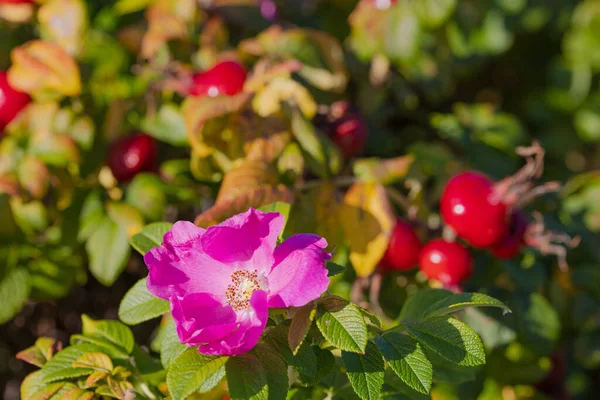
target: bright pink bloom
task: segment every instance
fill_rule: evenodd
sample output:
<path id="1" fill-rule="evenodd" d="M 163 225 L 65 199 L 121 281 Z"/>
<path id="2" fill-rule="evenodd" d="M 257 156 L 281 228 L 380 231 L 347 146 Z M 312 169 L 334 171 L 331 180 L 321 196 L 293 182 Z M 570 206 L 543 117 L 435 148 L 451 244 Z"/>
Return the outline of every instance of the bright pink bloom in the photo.
<path id="1" fill-rule="evenodd" d="M 317 298 L 327 289 L 329 283 L 325 261 L 332 256 L 324 250 L 327 246 L 326 240 L 314 234 L 300 234 L 292 236 L 277 247 L 277 238 L 283 227 L 284 218 L 281 214 L 250 209 L 206 230 L 185 221 L 177 222 L 164 236 L 162 245 L 148 252 L 143 258 L 149 270 L 147 285 L 150 292 L 156 296 L 170 301 L 172 313 L 181 342 L 190 346 L 198 346 L 200 352 L 206 354 L 233 355 L 247 352 L 255 346 L 264 330 L 268 317 L 268 308 L 299 307 Z"/>

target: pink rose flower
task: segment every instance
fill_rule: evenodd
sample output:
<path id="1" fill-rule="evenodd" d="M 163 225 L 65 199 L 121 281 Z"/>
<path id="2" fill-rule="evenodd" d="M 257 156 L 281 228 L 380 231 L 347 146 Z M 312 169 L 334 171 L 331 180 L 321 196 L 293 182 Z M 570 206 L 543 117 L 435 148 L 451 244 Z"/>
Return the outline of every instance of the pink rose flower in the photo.
<path id="1" fill-rule="evenodd" d="M 277 246 L 277 239 L 284 225 L 284 218 L 281 214 L 250 209 L 206 230 L 185 221 L 177 222 L 164 236 L 162 245 L 146 253 L 144 260 L 149 270 L 147 285 L 150 292 L 158 297 L 169 300 L 178 335 L 182 343 L 191 346 L 198 346 L 200 353 L 215 355 L 234 355 L 247 352 L 255 346 L 264 330 L 268 317 L 268 308 L 300 307 L 317 298 L 327 289 L 329 282 L 325 261 L 332 257 L 324 250 L 327 246 L 326 240 L 314 234 L 300 234 L 292 236 Z"/>

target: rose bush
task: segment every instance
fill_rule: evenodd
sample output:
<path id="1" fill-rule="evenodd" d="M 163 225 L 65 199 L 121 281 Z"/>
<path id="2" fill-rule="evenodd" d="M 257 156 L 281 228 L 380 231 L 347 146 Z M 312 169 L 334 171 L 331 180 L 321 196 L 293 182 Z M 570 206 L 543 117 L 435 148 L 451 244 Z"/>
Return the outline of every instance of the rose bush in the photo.
<path id="1" fill-rule="evenodd" d="M 44 0 L 28 1 L 0 0 L 0 331 L 0 389 L 6 399 L 200 398 L 217 399 L 383 399 L 587 398 L 597 391 L 599 318 L 598 179 L 598 8 L 595 1 L 529 2 L 322 0 Z"/>

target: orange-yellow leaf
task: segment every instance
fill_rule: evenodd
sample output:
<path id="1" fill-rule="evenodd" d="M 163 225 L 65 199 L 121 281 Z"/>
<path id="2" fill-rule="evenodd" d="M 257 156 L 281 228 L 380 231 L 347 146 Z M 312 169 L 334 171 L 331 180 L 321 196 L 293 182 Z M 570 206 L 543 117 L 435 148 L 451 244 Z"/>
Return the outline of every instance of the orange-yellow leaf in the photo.
<path id="1" fill-rule="evenodd" d="M 12 50 L 11 55 L 12 65 L 8 72 L 8 78 L 10 83 L 15 89 L 44 98 L 66 96 L 78 96 L 81 91 L 81 82 L 79 68 L 73 57 L 57 44 L 46 40 L 32 40 Z"/>
<path id="2" fill-rule="evenodd" d="M 356 183 L 348 191 L 344 197 L 344 204 L 341 214 L 341 222 L 350 252 L 349 256 L 358 276 L 363 277 L 370 276 L 385 253 L 395 221 L 395 217 L 384 187 L 380 184 L 368 183 Z"/>
<path id="3" fill-rule="evenodd" d="M 84 42 L 87 26 L 87 12 L 85 4 L 82 0 L 50 0 L 41 6 L 37 14 L 41 29 L 44 36 L 56 43 L 66 50 L 70 54 L 75 55 L 81 48 Z"/>

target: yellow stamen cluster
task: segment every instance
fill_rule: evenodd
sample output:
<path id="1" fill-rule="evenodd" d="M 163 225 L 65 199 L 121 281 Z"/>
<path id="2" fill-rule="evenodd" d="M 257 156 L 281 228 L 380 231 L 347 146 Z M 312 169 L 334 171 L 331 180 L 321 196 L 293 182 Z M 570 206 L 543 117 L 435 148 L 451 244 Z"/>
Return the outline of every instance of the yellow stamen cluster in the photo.
<path id="1" fill-rule="evenodd" d="M 228 285 L 226 292 L 227 303 L 236 311 L 242 310 L 248 308 L 250 305 L 250 299 L 254 291 L 261 289 L 261 287 L 257 271 L 238 270 L 232 274 L 231 279 L 232 284 Z"/>

